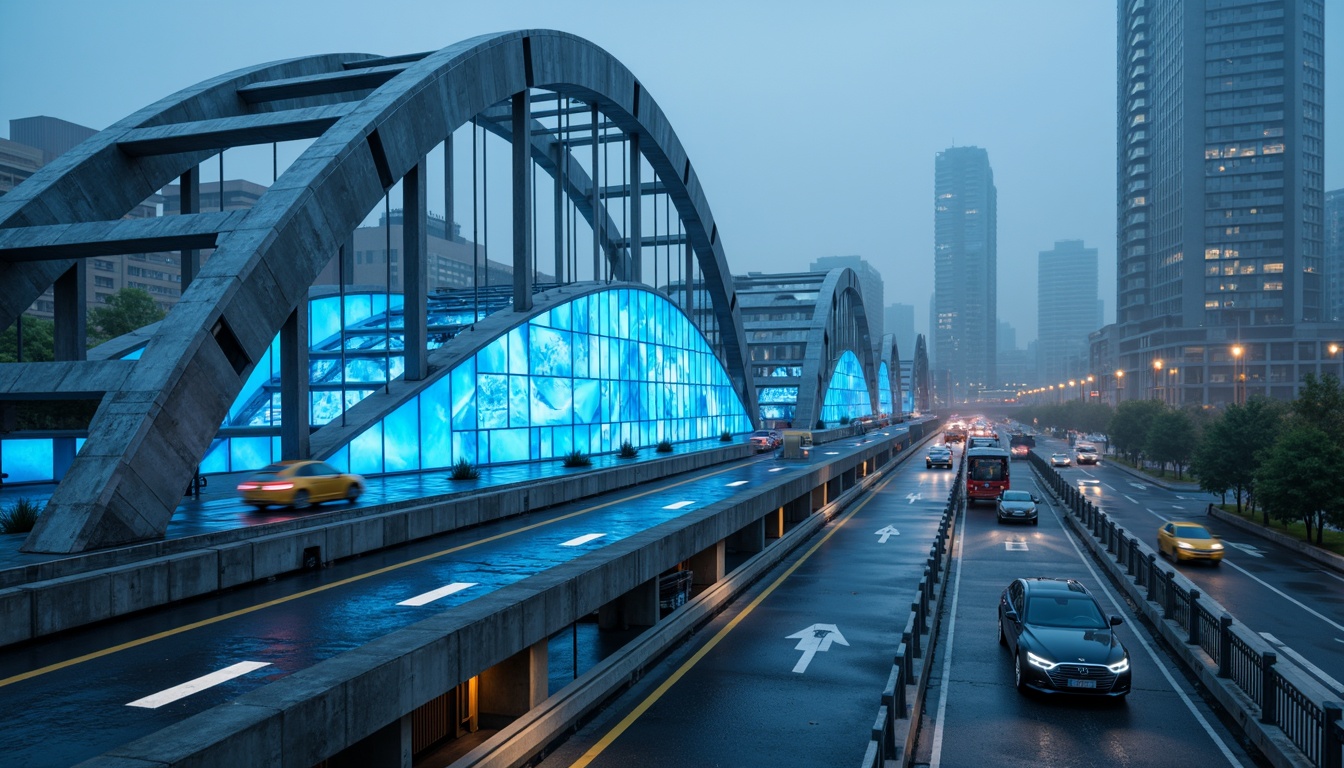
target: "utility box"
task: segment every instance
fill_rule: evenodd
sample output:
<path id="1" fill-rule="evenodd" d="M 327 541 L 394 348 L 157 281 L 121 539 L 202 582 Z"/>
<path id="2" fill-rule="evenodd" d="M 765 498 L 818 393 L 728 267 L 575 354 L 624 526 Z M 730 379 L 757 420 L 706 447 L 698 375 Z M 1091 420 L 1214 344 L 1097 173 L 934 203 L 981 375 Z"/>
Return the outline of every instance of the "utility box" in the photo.
<path id="1" fill-rule="evenodd" d="M 783 444 L 780 458 L 789 459 L 806 459 L 810 457 L 810 451 L 812 447 L 812 432 L 807 430 L 784 430 L 783 435 Z"/>

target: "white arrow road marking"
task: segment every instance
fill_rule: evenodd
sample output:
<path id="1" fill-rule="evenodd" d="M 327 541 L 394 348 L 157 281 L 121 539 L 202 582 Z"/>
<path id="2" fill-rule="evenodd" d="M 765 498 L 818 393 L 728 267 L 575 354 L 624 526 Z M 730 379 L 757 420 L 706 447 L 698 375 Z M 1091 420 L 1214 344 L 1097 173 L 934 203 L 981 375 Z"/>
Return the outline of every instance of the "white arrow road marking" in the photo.
<path id="1" fill-rule="evenodd" d="M 818 623 L 796 633 L 789 635 L 784 639 L 799 639 L 794 650 L 802 650 L 803 654 L 793 669 L 793 673 L 804 673 L 816 653 L 828 651 L 833 642 L 846 646 L 850 646 L 834 624 L 822 624 Z"/>
<path id="2" fill-rule="evenodd" d="M 1168 522 L 1169 520 L 1168 518 L 1151 509 L 1146 508 L 1145 512 L 1146 511 L 1153 515 L 1163 522 Z"/>
<path id="3" fill-rule="evenodd" d="M 678 510 L 691 505 L 695 502 L 687 500 L 688 501 L 680 501 L 664 506 L 663 509 L 668 510 Z"/>
<path id="4" fill-rule="evenodd" d="M 601 533 L 591 533 L 567 541 L 560 544 L 560 546 L 572 547 L 581 545 L 603 537 L 607 534 Z"/>
<path id="5" fill-rule="evenodd" d="M 1005 541 L 1004 543 L 1006 551 L 1028 551 L 1028 547 L 1026 541 Z"/>
<path id="6" fill-rule="evenodd" d="M 1258 558 L 1263 558 L 1263 551 L 1253 545 L 1231 542 L 1224 540 L 1224 544 L 1238 549 L 1251 556 Z"/>
<path id="7" fill-rule="evenodd" d="M 1344 631 L 1344 626 L 1332 620 L 1295 599 L 1252 574 L 1245 569 L 1235 564 L 1224 559 L 1225 564 L 1241 572 L 1268 589 L 1301 608 L 1312 615 L 1324 621 L 1333 627 L 1338 631 Z"/>
<path id="8" fill-rule="evenodd" d="M 727 484 L 726 487 L 737 487 L 748 484 L 751 481 L 743 480 L 732 482 Z"/>
<path id="9" fill-rule="evenodd" d="M 899 531 L 892 526 L 889 525 L 875 532 L 875 534 L 880 536 L 879 544 L 885 544 L 891 536 L 898 536 L 900 535 Z"/>
<path id="10" fill-rule="evenodd" d="M 1133 482 L 1129 482 L 1130 485 L 1141 490 L 1147 490 L 1147 485 Z"/>
<path id="11" fill-rule="evenodd" d="M 125 706 L 154 709 L 244 675 L 271 664 L 264 662 L 244 661 L 146 697 L 130 702 Z"/>
<path id="12" fill-rule="evenodd" d="M 1285 645 L 1270 633 L 1261 631 L 1260 635 L 1310 672 L 1338 693 L 1344 693 L 1344 685 L 1317 667 L 1295 651 Z"/>
<path id="13" fill-rule="evenodd" d="M 397 603 L 397 605 L 408 606 L 422 606 L 434 601 L 477 585 L 477 583 L 453 583 L 448 585 L 422 594 Z"/>
<path id="14" fill-rule="evenodd" d="M 1125 499 L 1134 504 L 1137 504 L 1138 502 L 1130 496 L 1125 494 L 1122 494 Z"/>
<path id="15" fill-rule="evenodd" d="M 908 503 L 912 504 L 916 501 L 922 499 L 922 493 L 909 493 L 907 495 Z"/>

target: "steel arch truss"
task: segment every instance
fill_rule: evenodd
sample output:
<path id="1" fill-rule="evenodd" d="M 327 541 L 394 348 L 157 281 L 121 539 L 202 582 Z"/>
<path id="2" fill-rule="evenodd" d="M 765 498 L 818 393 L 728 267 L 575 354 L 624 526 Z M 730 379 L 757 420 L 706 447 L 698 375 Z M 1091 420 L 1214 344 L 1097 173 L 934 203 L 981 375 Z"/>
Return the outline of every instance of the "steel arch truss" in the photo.
<path id="1" fill-rule="evenodd" d="M 887 383 L 891 398 L 891 410 L 887 415 L 891 417 L 893 421 L 899 421 L 902 415 L 903 393 L 901 378 L 901 364 L 898 347 L 894 334 L 884 334 L 879 348 L 880 354 L 879 375 L 884 365 L 887 372 Z M 883 381 L 878 381 L 879 388 L 883 385 Z"/>
<path id="2" fill-rule="evenodd" d="M 474 117 L 496 115 L 500 103 L 530 104 L 531 89 L 546 90 L 597 107 L 653 168 L 679 216 L 710 302 L 719 354 L 749 414 L 755 412 L 755 398 L 731 278 L 712 213 L 683 147 L 660 108 L 626 67 L 589 41 L 558 31 L 528 30 L 475 37 L 435 52 L 394 57 L 336 54 L 294 59 L 235 71 L 195 85 L 137 112 L 65 154 L 0 200 L 0 328 L 5 328 L 47 288 L 56 285 L 59 337 L 83 334 L 81 312 L 76 333 L 61 327 L 62 278 L 96 255 L 215 248 L 137 361 L 81 363 L 83 340 L 67 341 L 65 363 L 21 364 L 3 377 L 10 397 L 55 392 L 106 391 L 82 449 L 24 546 L 25 551 L 74 552 L 163 536 L 188 481 L 252 368 L 302 301 L 313 281 L 366 215 L 399 180 L 422 185 L 424 156 Z M 313 142 L 251 209 L 123 221 L 135 206 L 226 148 L 312 138 Z M 576 206 L 596 226 L 614 277 L 640 277 L 626 243 L 596 205 Z M 540 137 L 530 142 L 532 160 L 545 170 L 557 168 L 566 154 Z M 571 200 L 594 200 L 594 181 L 574 172 L 565 178 Z M 515 297 L 530 297 L 515 268 Z"/>

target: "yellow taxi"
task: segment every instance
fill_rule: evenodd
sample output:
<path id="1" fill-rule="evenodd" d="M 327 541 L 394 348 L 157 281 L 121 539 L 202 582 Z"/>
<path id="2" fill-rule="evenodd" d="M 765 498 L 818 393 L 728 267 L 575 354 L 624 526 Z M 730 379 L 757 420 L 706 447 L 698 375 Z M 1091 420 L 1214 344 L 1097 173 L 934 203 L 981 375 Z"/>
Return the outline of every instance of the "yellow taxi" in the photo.
<path id="1" fill-rule="evenodd" d="M 1217 565 L 1222 561 L 1225 547 L 1220 540 L 1203 526 L 1197 523 L 1180 521 L 1166 523 L 1158 530 L 1158 544 L 1159 552 L 1167 555 L 1177 562 L 1189 560 L 1205 561 Z"/>
<path id="2" fill-rule="evenodd" d="M 341 472 L 323 461 L 301 460 L 274 463 L 264 468 L 237 486 L 243 501 L 260 509 L 273 505 L 304 509 L 315 503 L 331 500 L 344 500 L 354 503 L 366 488 L 362 476 Z"/>

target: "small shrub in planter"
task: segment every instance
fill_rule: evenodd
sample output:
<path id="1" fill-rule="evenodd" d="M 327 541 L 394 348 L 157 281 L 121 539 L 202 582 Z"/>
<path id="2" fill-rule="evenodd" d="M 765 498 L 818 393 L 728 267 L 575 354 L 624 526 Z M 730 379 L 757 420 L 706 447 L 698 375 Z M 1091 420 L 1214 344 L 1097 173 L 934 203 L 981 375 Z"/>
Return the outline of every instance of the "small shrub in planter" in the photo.
<path id="1" fill-rule="evenodd" d="M 826 427 L 825 421 L 819 418 L 816 423 L 815 428 L 819 430 L 824 430 Z"/>
<path id="2" fill-rule="evenodd" d="M 720 440 L 722 442 L 731 442 L 733 438 L 732 433 L 726 430 L 721 433 Z"/>
<path id="3" fill-rule="evenodd" d="M 564 456 L 563 461 L 563 466 L 569 468 L 591 466 L 592 462 L 588 455 L 583 452 L 578 450 L 574 450 Z"/>
<path id="4" fill-rule="evenodd" d="M 628 440 L 621 443 L 619 454 L 619 458 L 635 458 L 638 454 L 638 449 Z"/>
<path id="5" fill-rule="evenodd" d="M 842 416 L 840 422 L 842 426 L 851 424 L 851 418 L 848 416 Z"/>
<path id="6" fill-rule="evenodd" d="M 8 534 L 30 532 L 34 527 L 41 509 L 37 503 L 26 497 L 21 497 L 8 506 L 0 515 L 0 533 Z"/>
<path id="7" fill-rule="evenodd" d="M 463 458 L 453 466 L 451 477 L 454 480 L 470 480 L 479 478 L 479 472 L 467 459 Z"/>
<path id="8" fill-rule="evenodd" d="M 670 453 L 673 451 L 673 447 L 670 441 L 666 440 L 662 440 L 657 445 L 656 452 L 663 453 Z"/>

